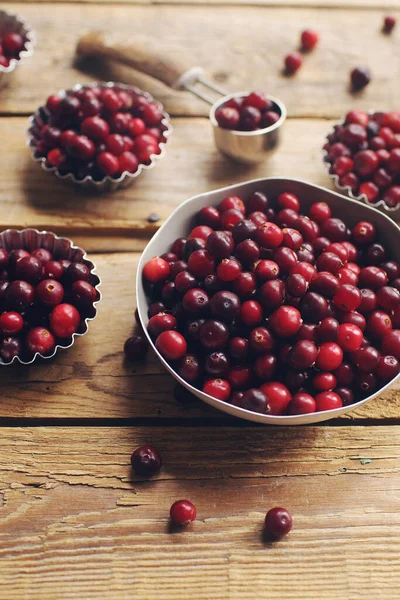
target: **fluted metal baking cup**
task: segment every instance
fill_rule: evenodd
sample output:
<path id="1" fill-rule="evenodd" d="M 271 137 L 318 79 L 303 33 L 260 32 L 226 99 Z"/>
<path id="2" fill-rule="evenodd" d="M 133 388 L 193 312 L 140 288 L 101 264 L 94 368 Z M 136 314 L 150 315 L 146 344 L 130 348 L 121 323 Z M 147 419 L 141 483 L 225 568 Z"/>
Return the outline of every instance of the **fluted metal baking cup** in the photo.
<path id="1" fill-rule="evenodd" d="M 93 305 L 94 314 L 90 317 L 86 317 L 79 327 L 81 328 L 63 343 L 58 343 L 55 348 L 52 354 L 45 356 L 39 353 L 35 353 L 31 359 L 26 361 L 17 356 L 13 358 L 10 362 L 4 362 L 0 357 L 0 365 L 6 366 L 18 362 L 25 365 L 32 364 L 37 358 L 48 359 L 53 358 L 59 349 L 63 349 L 70 348 L 74 343 L 76 337 L 80 337 L 86 334 L 88 330 L 88 323 L 95 318 L 97 313 L 96 306 L 101 298 L 101 294 L 98 288 L 101 283 L 100 277 L 96 274 L 96 268 L 93 262 L 88 260 L 86 252 L 81 248 L 73 245 L 73 243 L 70 239 L 56 236 L 54 233 L 46 231 L 39 231 L 36 229 L 29 228 L 21 230 L 9 229 L 0 233 L 0 247 L 9 252 L 13 250 L 22 248 L 30 252 L 41 247 L 52 253 L 54 260 L 61 260 L 66 259 L 72 262 L 79 262 L 84 264 L 89 268 L 91 276 L 91 282 L 97 293 L 97 298 Z"/>
<path id="2" fill-rule="evenodd" d="M 77 179 L 73 173 L 61 174 L 57 167 L 51 167 L 46 164 L 46 158 L 41 156 L 36 156 L 36 145 L 39 131 L 46 123 L 46 118 L 49 114 L 45 106 L 40 106 L 29 119 L 28 140 L 28 145 L 32 150 L 32 157 L 35 162 L 39 163 L 44 171 L 54 173 L 56 177 L 64 181 L 75 184 L 85 189 L 94 190 L 101 192 L 111 192 L 121 188 L 125 188 L 132 184 L 142 171 L 152 169 L 157 161 L 165 156 L 166 152 L 166 146 L 168 139 L 172 132 L 172 128 L 169 115 L 163 110 L 163 106 L 148 93 L 133 86 L 113 82 L 101 83 L 96 82 L 84 85 L 78 84 L 69 90 L 61 90 L 57 93 L 63 97 L 69 93 L 76 92 L 82 89 L 90 89 L 91 87 L 110 88 L 114 88 L 121 91 L 126 90 L 132 91 L 139 95 L 145 96 L 150 102 L 155 103 L 162 113 L 163 117 L 161 123 L 165 128 L 163 135 L 167 141 L 159 143 L 160 153 L 151 155 L 150 161 L 150 165 L 139 164 L 137 171 L 133 174 L 126 171 L 118 178 L 106 176 L 100 181 L 94 180 L 92 176 L 88 175 L 82 179 Z"/>
<path id="3" fill-rule="evenodd" d="M 17 15 L 0 10 L 0 39 L 4 38 L 4 35 L 11 32 L 13 33 L 17 33 L 23 37 L 24 41 L 24 48 L 20 53 L 18 59 L 15 58 L 11 58 L 9 66 L 7 67 L 0 65 L 0 77 L 15 70 L 16 66 L 22 62 L 25 58 L 30 57 L 33 53 L 36 40 L 35 34 L 31 27 L 26 23 Z"/>
<path id="4" fill-rule="evenodd" d="M 365 194 L 357 195 L 354 194 L 349 186 L 344 186 L 339 183 L 339 175 L 330 173 L 329 170 L 331 164 L 324 159 L 328 156 L 328 151 L 323 149 L 323 161 L 329 176 L 333 181 L 336 188 L 352 199 L 359 201 L 383 212 L 395 220 L 400 219 L 400 205 L 393 208 L 387 206 L 383 199 L 380 200 L 374 203 L 369 202 Z M 366 112 L 369 115 L 373 115 L 376 111 L 372 109 Z M 345 124 L 345 119 L 342 119 L 337 125 L 341 126 Z M 333 129 L 326 137 L 336 131 Z"/>

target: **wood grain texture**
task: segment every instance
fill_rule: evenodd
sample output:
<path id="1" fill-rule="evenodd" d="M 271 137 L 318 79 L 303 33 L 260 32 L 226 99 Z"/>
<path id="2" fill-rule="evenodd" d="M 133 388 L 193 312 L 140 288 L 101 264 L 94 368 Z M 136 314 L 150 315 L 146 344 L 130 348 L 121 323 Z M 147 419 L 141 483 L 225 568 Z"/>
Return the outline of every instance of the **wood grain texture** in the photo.
<path id="1" fill-rule="evenodd" d="M 334 121 L 303 119 L 288 120 L 283 128 L 281 147 L 266 162 L 256 166 L 239 165 L 222 156 L 214 147 L 211 126 L 207 119 L 180 118 L 173 120 L 174 133 L 167 147 L 167 154 L 152 170 L 141 175 L 131 187 L 108 195 L 98 195 L 75 189 L 45 172 L 31 159 L 29 150 L 25 148 L 26 118 L 2 118 L 0 122 L 0 137 L 9 141 L 0 148 L 0 160 L 3 166 L 2 183 L 0 191 L 0 228 L 29 226 L 48 229 L 70 237 L 91 251 L 137 250 L 144 247 L 147 240 L 176 206 L 193 195 L 257 177 L 280 176 L 297 177 L 330 187 L 331 183 L 322 161 L 321 149 L 324 138 Z M 152 224 L 148 222 L 148 216 L 155 211 L 162 220 Z"/>
<path id="2" fill-rule="evenodd" d="M 95 419 L 154 418 L 160 420 L 171 418 L 192 419 L 227 419 L 226 415 L 199 401 L 184 407 L 178 405 L 173 397 L 174 380 L 161 366 L 155 355 L 150 352 L 147 361 L 133 365 L 125 363 L 123 357 L 123 343 L 131 334 L 134 324 L 135 292 L 135 276 L 138 259 L 138 254 L 123 253 L 110 255 L 96 255 L 92 257 L 97 266 L 97 271 L 103 282 L 101 288 L 103 296 L 96 319 L 90 323 L 88 334 L 77 341 L 71 349 L 62 352 L 50 362 L 36 363 L 29 367 L 11 366 L 3 369 L 0 381 L 0 417 L 9 419 L 44 418 L 88 418 Z M 399 419 L 399 395 L 400 383 L 380 397 L 355 411 L 344 416 L 340 421 L 393 420 Z"/>
<path id="3" fill-rule="evenodd" d="M 381 599 L 393 600 L 400 590 L 400 514 L 399 485 L 400 427 L 391 427 L 389 438 L 386 428 L 320 428 L 256 428 L 244 430 L 224 428 L 49 428 L 0 429 L 0 513 L 2 520 L 0 539 L 0 599 L 26 600 L 33 588 L 38 599 L 118 599 L 209 600 L 293 600 Z M 149 440 L 162 451 L 164 468 L 151 482 L 132 477 L 128 459 L 134 447 Z M 294 527 L 288 537 L 276 544 L 263 540 L 262 529 L 265 512 L 274 505 L 284 505 L 293 513 Z M 171 503 L 182 496 L 190 499 L 197 507 L 198 519 L 184 532 L 169 532 L 168 514 Z M 368 464 L 360 464 L 365 457 L 372 461 Z"/>
<path id="4" fill-rule="evenodd" d="M 191 4 L 139 5 L 99 4 L 94 11 L 91 4 L 52 4 L 45 16 L 33 3 L 4 5 L 21 13 L 37 32 L 38 42 L 34 56 L 19 67 L 12 77 L 7 78 L 1 97 L 1 112 L 6 113 L 30 113 L 57 89 L 96 78 L 134 83 L 155 94 L 173 115 L 207 115 L 207 105 L 184 93 L 174 92 L 147 77 L 112 64 L 101 66 L 90 61 L 84 65 L 85 74 L 72 65 L 77 38 L 86 28 L 109 30 L 126 37 L 134 35 L 135 31 L 160 41 L 172 57 L 184 54 L 188 64 L 203 66 L 208 77 L 216 81 L 228 91 L 262 89 L 281 98 L 287 105 L 290 116 L 340 117 L 351 107 L 397 109 L 397 83 L 400 74 L 397 56 L 398 30 L 391 36 L 384 36 L 380 30 L 383 11 L 367 10 L 343 10 L 226 5 L 222 6 L 210 4 L 205 11 L 204 6 Z M 306 56 L 302 68 L 295 77 L 289 78 L 282 74 L 283 56 L 297 46 L 300 30 L 313 26 L 321 32 L 321 41 L 318 50 Z M 356 65 L 369 65 L 373 75 L 372 82 L 363 93 L 354 97 L 348 92 L 348 72 Z"/>

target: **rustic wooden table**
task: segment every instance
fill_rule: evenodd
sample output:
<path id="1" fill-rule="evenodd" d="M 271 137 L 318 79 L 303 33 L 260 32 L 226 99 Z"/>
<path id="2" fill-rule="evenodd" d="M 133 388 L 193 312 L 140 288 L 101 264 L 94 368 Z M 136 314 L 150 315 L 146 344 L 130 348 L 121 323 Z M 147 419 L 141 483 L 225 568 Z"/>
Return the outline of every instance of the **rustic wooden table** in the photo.
<path id="1" fill-rule="evenodd" d="M 146 222 L 151 211 L 166 217 L 182 200 L 196 193 L 254 177 L 270 175 L 295 176 L 330 186 L 319 156 L 325 132 L 349 107 L 399 109 L 399 28 L 390 38 L 379 32 L 383 14 L 380 0 L 225 0 L 190 2 L 115 1 L 95 2 L 9 3 L 2 7 L 22 14 L 37 32 L 37 50 L 6 83 L 0 94 L 0 228 L 33 226 L 68 235 L 89 251 L 103 280 L 103 300 L 89 334 L 49 363 L 3 369 L 0 381 L 0 599 L 42 599 L 230 600 L 391 599 L 400 597 L 400 419 L 397 388 L 339 420 L 321 426 L 290 428 L 261 427 L 230 419 L 200 403 L 181 408 L 172 397 L 173 382 L 152 355 L 144 365 L 125 365 L 121 349 L 133 326 L 135 272 L 140 251 L 159 224 Z M 135 83 L 159 97 L 173 118 L 174 133 L 165 159 L 129 189 L 104 198 L 77 192 L 46 175 L 32 162 L 26 147 L 27 116 L 54 90 L 97 78 Z M 133 35 L 137 30 L 162 41 L 170 52 L 184 52 L 189 63 L 204 65 L 208 76 L 227 89 L 264 89 L 283 99 L 290 112 L 281 149 L 268 163 L 253 168 L 234 165 L 214 151 L 206 106 L 185 93 L 175 93 L 149 78 L 112 64 L 73 66 L 76 38 L 88 26 Z M 151 482 L 133 480 L 128 460 L 133 449 L 145 441 L 160 447 L 166 467 Z M 309 55 L 297 76 L 290 79 L 281 76 L 282 56 L 296 47 L 300 30 L 312 26 L 322 33 L 319 50 Z M 262 527 L 265 512 L 274 505 L 288 506 L 294 516 L 293 533 L 277 544 L 263 544 Z M 182 496 L 191 499 L 198 508 L 198 520 L 184 533 L 168 532 L 168 514 L 171 503 Z M 347 90 L 348 69 L 359 64 L 371 66 L 373 81 L 363 94 L 352 98 Z M 399 16 L 400 0 L 389 0 L 393 14 Z"/>

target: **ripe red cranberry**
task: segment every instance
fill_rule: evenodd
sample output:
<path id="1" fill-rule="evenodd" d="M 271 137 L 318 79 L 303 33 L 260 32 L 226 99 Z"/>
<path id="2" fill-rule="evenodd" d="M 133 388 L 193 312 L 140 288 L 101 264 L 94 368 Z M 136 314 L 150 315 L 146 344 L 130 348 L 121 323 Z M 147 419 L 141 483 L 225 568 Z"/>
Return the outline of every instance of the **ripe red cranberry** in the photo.
<path id="1" fill-rule="evenodd" d="M 62 338 L 69 338 L 78 330 L 80 322 L 80 315 L 75 307 L 66 303 L 59 304 L 54 308 L 50 314 L 49 319 L 51 332 L 57 337 Z"/>
<path id="2" fill-rule="evenodd" d="M 253 273 L 247 272 L 241 272 L 238 276 L 233 283 L 233 289 L 241 298 L 245 298 L 250 296 L 254 294 L 256 290 L 256 279 Z"/>
<path id="3" fill-rule="evenodd" d="M 209 251 L 211 255 L 218 259 L 228 258 L 232 254 L 234 247 L 234 243 L 232 235 L 227 231 L 215 231 L 210 234 L 207 238 L 206 245 L 207 250 Z"/>
<path id="4" fill-rule="evenodd" d="M 2 48 L 5 55 L 12 57 L 17 57 L 24 47 L 24 41 L 22 37 L 19 33 L 13 32 L 5 34 L 1 41 Z"/>
<path id="5" fill-rule="evenodd" d="M 353 366 L 347 362 L 342 362 L 336 370 L 334 370 L 334 374 L 339 384 L 343 386 L 351 385 L 354 379 L 355 374 Z"/>
<path id="6" fill-rule="evenodd" d="M 188 237 L 188 239 L 197 238 L 204 239 L 202 240 L 206 241 L 209 235 L 213 232 L 212 228 L 209 227 L 205 225 L 199 225 L 195 227 L 194 227 L 190 233 Z"/>
<path id="7" fill-rule="evenodd" d="M 154 447 L 146 444 L 139 447 L 131 454 L 131 465 L 134 472 L 139 475 L 146 476 L 150 476 L 156 473 L 161 469 L 162 463 L 162 458 L 158 450 Z"/>
<path id="8" fill-rule="evenodd" d="M 347 156 L 339 156 L 335 161 L 333 167 L 334 173 L 340 176 L 342 176 L 349 172 L 353 170 L 354 165 L 354 161 L 349 157 Z"/>
<path id="9" fill-rule="evenodd" d="M 64 272 L 64 268 L 60 262 L 50 260 L 44 267 L 44 276 L 50 278 L 58 280 L 61 279 L 62 276 Z"/>
<path id="10" fill-rule="evenodd" d="M 154 257 L 145 263 L 143 270 L 143 275 L 144 279 L 150 283 L 157 283 L 163 281 L 167 279 L 170 273 L 170 267 L 168 263 L 164 260 L 158 257 Z"/>
<path id="11" fill-rule="evenodd" d="M 213 320 L 209 320 L 201 325 L 199 333 L 199 338 L 201 343 L 206 349 L 211 350 L 215 350 L 219 349 L 225 345 L 228 340 L 229 336 L 229 332 L 227 326 L 223 323 L 219 321 Z"/>
<path id="12" fill-rule="evenodd" d="M 268 323 L 273 332 L 280 337 L 291 337 L 297 333 L 302 323 L 300 311 L 295 308 L 290 306 L 279 306 L 270 317 Z"/>
<path id="13" fill-rule="evenodd" d="M 247 358 L 249 354 L 249 342 L 246 338 L 238 337 L 234 337 L 229 339 L 228 346 L 228 350 L 231 357 L 237 360 L 243 360 Z"/>
<path id="14" fill-rule="evenodd" d="M 325 392 L 318 393 L 315 398 L 316 406 L 316 410 L 319 411 L 332 410 L 343 407 L 343 403 L 341 398 L 337 393 L 330 391 Z"/>
<path id="15" fill-rule="evenodd" d="M 308 288 L 308 284 L 306 279 L 302 275 L 298 274 L 292 274 L 287 278 L 286 285 L 287 289 L 290 295 L 294 297 L 302 297 L 306 292 Z"/>
<path id="16" fill-rule="evenodd" d="M 85 136 L 81 135 L 75 137 L 70 140 L 67 146 L 67 152 L 73 157 L 80 161 L 85 162 L 89 162 L 93 157 L 95 153 L 95 145 L 92 140 Z"/>
<path id="17" fill-rule="evenodd" d="M 284 508 L 276 507 L 269 510 L 265 518 L 265 532 L 275 538 L 280 538 L 288 534 L 292 528 L 293 524 L 292 518 L 289 512 Z"/>
<path id="18" fill-rule="evenodd" d="M 117 176 L 121 176 L 124 172 L 133 173 L 137 171 L 140 162 L 146 162 L 150 159 L 144 158 L 141 154 L 136 155 L 128 151 L 124 151 L 118 158 L 118 169 L 116 173 Z"/>
<path id="19" fill-rule="evenodd" d="M 279 382 L 273 381 L 261 385 L 260 388 L 265 395 L 267 399 L 268 404 L 270 408 L 270 414 L 277 415 L 283 415 L 286 411 L 288 405 L 291 399 L 291 395 L 289 391 L 286 386 Z"/>
<path id="20" fill-rule="evenodd" d="M 388 314 L 382 311 L 376 310 L 368 315 L 367 326 L 367 331 L 370 336 L 374 338 L 380 339 L 392 330 L 392 323 L 390 318 Z"/>
<path id="21" fill-rule="evenodd" d="M 303 60 L 301 54 L 297 52 L 292 52 L 292 53 L 286 56 L 284 61 L 285 69 L 287 74 L 290 75 L 294 74 L 301 66 Z"/>
<path id="22" fill-rule="evenodd" d="M 197 215 L 197 222 L 201 225 L 205 225 L 214 229 L 219 228 L 220 224 L 220 215 L 218 209 L 212 206 L 206 206 L 201 209 Z"/>
<path id="23" fill-rule="evenodd" d="M 303 392 L 299 392 L 293 396 L 288 406 L 288 414 L 295 415 L 306 414 L 310 414 L 316 412 L 316 404 L 314 398 L 310 394 Z"/>
<path id="24" fill-rule="evenodd" d="M 339 324 L 337 320 L 331 317 L 325 317 L 320 323 L 318 327 L 317 334 L 318 340 L 321 342 L 336 341 L 339 329 Z"/>
<path id="25" fill-rule="evenodd" d="M 180 361 L 177 370 L 178 374 L 187 382 L 193 384 L 198 380 L 201 374 L 202 367 L 198 358 L 193 354 L 185 354 Z"/>
<path id="26" fill-rule="evenodd" d="M 102 152 L 96 156 L 96 164 L 106 175 L 111 176 L 115 175 L 119 168 L 119 162 L 117 157 L 109 152 Z"/>
<path id="27" fill-rule="evenodd" d="M 170 517 L 173 524 L 180 526 L 186 525 L 195 520 L 196 516 L 196 508 L 190 501 L 186 500 L 179 500 L 174 503 L 171 507 L 170 512 Z"/>
<path id="28" fill-rule="evenodd" d="M 214 317 L 220 318 L 225 321 L 230 321 L 234 319 L 239 315 L 240 309 L 240 301 L 237 295 L 229 291 L 220 291 L 215 294 L 211 299 L 210 304 L 211 312 Z"/>
<path id="29" fill-rule="evenodd" d="M 314 364 L 317 357 L 318 351 L 316 345 L 312 341 L 306 340 L 300 340 L 293 346 L 288 355 L 288 362 L 290 366 L 298 370 L 302 370 L 306 369 L 310 367 Z"/>
<path id="30" fill-rule="evenodd" d="M 366 326 L 366 321 L 365 317 L 356 311 L 345 313 L 340 313 L 338 317 L 341 323 L 350 323 L 355 325 L 361 329 L 363 331 L 365 330 Z"/>
<path id="31" fill-rule="evenodd" d="M 15 356 L 21 356 L 22 350 L 22 346 L 20 340 L 16 337 L 5 337 L 0 344 L 0 355 L 3 361 L 7 363 L 12 361 Z"/>
<path id="32" fill-rule="evenodd" d="M 391 331 L 385 335 L 382 341 L 382 350 L 385 354 L 389 355 L 393 355 L 397 360 L 400 360 L 400 330 L 395 329 Z"/>
<path id="33" fill-rule="evenodd" d="M 171 330 L 176 328 L 177 322 L 174 316 L 170 314 L 161 312 L 151 317 L 148 323 L 148 328 L 149 332 L 152 336 L 157 337 L 163 331 Z"/>
<path id="34" fill-rule="evenodd" d="M 365 221 L 361 221 L 352 229 L 352 235 L 354 239 L 357 244 L 369 244 L 373 242 L 376 236 L 376 229 L 373 223 Z"/>
<path id="35" fill-rule="evenodd" d="M 285 285 L 283 281 L 279 280 L 271 280 L 263 283 L 259 291 L 260 298 L 260 302 L 264 308 L 268 310 L 272 310 L 278 307 L 283 304 L 285 297 Z"/>
<path id="36" fill-rule="evenodd" d="M 314 49 L 317 44 L 319 40 L 319 33 L 314 30 L 304 30 L 301 35 L 301 45 L 304 50 L 310 51 Z"/>
<path id="37" fill-rule="evenodd" d="M 392 186 L 385 191 L 383 198 L 384 202 L 386 203 L 388 207 L 393 208 L 397 207 L 400 203 L 400 186 Z"/>
<path id="38" fill-rule="evenodd" d="M 266 396 L 260 389 L 251 388 L 244 392 L 242 399 L 241 407 L 245 409 L 253 412 L 265 414 L 269 412 L 269 407 Z"/>
<path id="39" fill-rule="evenodd" d="M 60 282 L 53 279 L 45 279 L 47 280 L 42 280 L 36 288 L 36 299 L 43 304 L 47 306 L 55 306 L 61 303 L 63 299 L 64 295 L 64 289 Z"/>
<path id="40" fill-rule="evenodd" d="M 301 301 L 301 314 L 304 320 L 310 322 L 315 323 L 320 321 L 327 316 L 328 309 L 328 305 L 326 299 L 321 295 L 314 292 L 307 292 Z"/>
<path id="41" fill-rule="evenodd" d="M 192 288 L 186 292 L 184 296 L 182 301 L 184 310 L 190 313 L 197 313 L 204 312 L 207 307 L 209 303 L 209 299 L 207 293 L 203 290 L 199 288 Z"/>
<path id="42" fill-rule="evenodd" d="M 325 342 L 320 346 L 318 355 L 316 361 L 316 367 L 323 371 L 333 371 L 338 368 L 341 363 L 343 359 L 343 354 L 342 350 L 338 344 L 333 342 Z"/>
<path id="43" fill-rule="evenodd" d="M 277 358 L 272 353 L 267 353 L 260 356 L 258 356 L 255 362 L 254 369 L 256 376 L 262 381 L 267 381 L 271 380 L 274 376 L 277 366 Z"/>
<path id="44" fill-rule="evenodd" d="M 97 296 L 96 290 L 91 284 L 83 280 L 79 280 L 74 282 L 71 289 L 71 298 L 73 303 L 81 308 L 90 308 L 96 300 Z"/>
<path id="45" fill-rule="evenodd" d="M 263 317 L 263 311 L 262 307 L 259 303 L 254 300 L 248 300 L 243 303 L 240 310 L 240 319 L 246 326 L 250 327 L 254 327 L 260 323 Z"/>
<path id="46" fill-rule="evenodd" d="M 243 106 L 240 110 L 240 122 L 239 124 L 241 129 L 245 131 L 252 131 L 259 128 L 261 120 L 261 112 L 256 108 L 252 106 Z"/>
<path id="47" fill-rule="evenodd" d="M 236 257 L 243 263 L 249 263 L 253 264 L 259 259 L 260 255 L 260 249 L 258 245 L 254 241 L 250 239 L 246 239 L 238 244 L 235 251 Z"/>
<path id="48" fill-rule="evenodd" d="M 396 24 L 396 18 L 392 16 L 389 15 L 384 18 L 383 26 L 383 30 L 385 34 L 390 34 L 394 28 Z"/>
<path id="49" fill-rule="evenodd" d="M 216 351 L 207 356 L 204 363 L 204 368 L 208 376 L 215 377 L 221 377 L 226 375 L 229 369 L 229 362 L 228 358 L 225 353 L 220 351 Z"/>
<path id="50" fill-rule="evenodd" d="M 337 382 L 336 376 L 329 372 L 322 372 L 317 374 L 313 377 L 312 382 L 313 388 L 319 392 L 330 391 L 336 386 Z"/>
<path id="51" fill-rule="evenodd" d="M 222 201 L 219 207 L 221 213 L 225 212 L 229 210 L 237 210 L 243 214 L 241 215 L 246 215 L 246 207 L 242 199 L 237 196 L 226 196 Z"/>
<path id="52" fill-rule="evenodd" d="M 215 117 L 217 122 L 219 126 L 225 129 L 229 129 L 234 130 L 238 128 L 239 123 L 240 119 L 240 114 L 238 109 L 230 107 L 224 106 L 215 111 Z"/>
<path id="53" fill-rule="evenodd" d="M 257 230 L 255 234 L 255 238 L 258 243 L 265 248 L 277 248 L 282 243 L 283 239 L 283 233 L 281 229 L 275 224 L 270 222 L 266 222 L 260 226 Z"/>
<path id="54" fill-rule="evenodd" d="M 331 218 L 332 213 L 330 208 L 328 204 L 324 202 L 315 202 L 311 207 L 309 213 L 309 217 L 316 222 L 321 225 L 326 219 Z"/>
<path id="55" fill-rule="evenodd" d="M 11 311 L 3 313 L 0 317 L 0 330 L 2 334 L 6 336 L 15 335 L 19 333 L 23 327 L 24 323 L 24 318 L 17 312 Z"/>
<path id="56" fill-rule="evenodd" d="M 42 266 L 40 261 L 36 258 L 32 256 L 28 256 L 22 258 L 18 260 L 15 266 L 15 278 L 34 284 L 40 279 L 42 272 Z"/>
<path id="57" fill-rule="evenodd" d="M 354 311 L 359 307 L 362 298 L 360 290 L 356 287 L 352 285 L 345 284 L 340 286 L 337 292 L 333 297 L 333 301 L 336 306 L 343 311 L 347 312 Z"/>
<path id="58" fill-rule="evenodd" d="M 352 70 L 350 75 L 351 83 L 353 90 L 358 91 L 364 88 L 371 81 L 371 76 L 369 70 L 365 67 L 357 67 Z"/>
<path id="59" fill-rule="evenodd" d="M 380 306 L 386 310 L 389 311 L 395 310 L 400 304 L 400 292 L 396 288 L 389 286 L 384 286 L 379 289 L 376 296 L 377 301 Z"/>
<path id="60" fill-rule="evenodd" d="M 216 379 L 208 379 L 203 386 L 203 392 L 219 400 L 228 401 L 231 391 L 231 387 L 228 381 L 218 378 Z"/>
<path id="61" fill-rule="evenodd" d="M 25 310 L 33 303 L 35 294 L 34 289 L 28 282 L 24 281 L 15 280 L 9 284 L 6 290 L 5 295 L 6 302 L 9 308 L 16 311 L 20 312 Z"/>
<path id="62" fill-rule="evenodd" d="M 372 290 L 376 290 L 386 285 L 388 280 L 386 272 L 382 269 L 378 267 L 374 266 L 369 266 L 362 268 L 359 274 L 359 284 L 364 287 L 371 288 Z"/>
<path id="63" fill-rule="evenodd" d="M 361 329 L 355 325 L 350 323 L 344 323 L 339 326 L 337 342 L 340 346 L 345 352 L 352 352 L 360 348 L 362 341 L 363 337 L 363 333 Z"/>
<path id="64" fill-rule="evenodd" d="M 271 351 L 275 345 L 275 341 L 270 331 L 265 327 L 255 327 L 250 333 L 249 338 L 249 342 L 251 350 L 258 354 L 262 354 Z"/>
<path id="65" fill-rule="evenodd" d="M 178 331 L 171 330 L 161 332 L 157 339 L 155 344 L 157 349 L 162 355 L 164 357 L 169 360 L 177 360 L 181 358 L 186 353 L 187 349 L 187 344 L 185 339 Z"/>
<path id="66" fill-rule="evenodd" d="M 50 331 L 43 327 L 36 327 L 30 330 L 29 329 L 26 339 L 26 345 L 29 352 L 34 353 L 39 353 L 43 355 L 49 354 L 54 351 L 55 345 L 55 341 L 54 337 Z"/>
<path id="67" fill-rule="evenodd" d="M 241 265 L 237 259 L 231 258 L 225 258 L 220 263 L 217 268 L 217 275 L 222 281 L 227 282 L 233 281 L 240 273 L 242 269 Z"/>
<path id="68" fill-rule="evenodd" d="M 379 357 L 379 353 L 377 349 L 372 346 L 362 346 L 351 355 L 352 360 L 356 367 L 360 370 L 367 373 L 372 372 L 376 369 L 378 363 Z"/>
<path id="69" fill-rule="evenodd" d="M 311 291 L 316 292 L 325 296 L 331 299 L 336 294 L 339 288 L 340 284 L 339 280 L 331 273 L 327 271 L 322 271 L 317 273 L 315 278 L 311 281 L 310 286 Z"/>
<path id="70" fill-rule="evenodd" d="M 273 257 L 275 262 L 277 263 L 281 271 L 285 274 L 289 274 L 292 270 L 296 263 L 298 262 L 298 258 L 295 252 L 289 248 L 282 246 L 275 250 Z"/>
<path id="71" fill-rule="evenodd" d="M 90 270 L 86 265 L 82 263 L 72 262 L 66 270 L 65 274 L 68 281 L 72 282 L 80 280 L 88 281 L 90 274 Z"/>
<path id="72" fill-rule="evenodd" d="M 279 274 L 279 267 L 276 262 L 269 260 L 260 260 L 257 265 L 255 270 L 255 274 L 258 279 L 262 282 L 278 278 Z"/>

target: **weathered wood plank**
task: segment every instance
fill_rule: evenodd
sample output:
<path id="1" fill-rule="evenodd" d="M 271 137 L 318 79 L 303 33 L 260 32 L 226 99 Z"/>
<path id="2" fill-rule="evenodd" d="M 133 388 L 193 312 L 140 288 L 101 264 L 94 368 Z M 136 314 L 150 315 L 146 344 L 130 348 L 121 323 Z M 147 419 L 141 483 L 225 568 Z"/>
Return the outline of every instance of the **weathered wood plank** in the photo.
<path id="1" fill-rule="evenodd" d="M 157 5 L 163 4 L 170 5 L 189 5 L 193 4 L 207 7 L 215 5 L 228 6 L 249 6 L 272 7 L 320 8 L 339 8 L 354 9 L 356 8 L 367 9 L 365 8 L 382 10 L 382 3 L 378 0 L 276 0 L 176 0 L 73 0 L 68 0 L 68 3 L 73 4 L 77 3 L 82 4 L 90 3 L 103 4 L 111 4 L 116 3 L 120 4 Z M 390 0 L 385 2 L 385 15 L 389 9 L 400 9 L 400 0 Z M 50 0 L 25 0 L 26 4 L 35 3 L 48 3 Z M 65 0 L 55 0 L 55 4 L 63 2 Z M 10 4 L 14 4 L 14 0 L 7 0 Z M 17 3 L 21 3 L 20 0 L 16 0 Z"/>
<path id="2" fill-rule="evenodd" d="M 135 294 L 134 285 L 138 254 L 93 255 L 102 283 L 103 296 L 98 315 L 90 325 L 88 335 L 76 341 L 73 348 L 60 353 L 54 360 L 35 364 L 29 367 L 13 366 L 3 368 L 0 383 L 0 418 L 89 418 L 93 419 L 112 418 L 155 418 L 160 420 L 167 418 L 197 419 L 206 417 L 221 420 L 227 417 L 222 413 L 212 409 L 200 401 L 185 407 L 178 405 L 173 397 L 174 379 L 164 371 L 155 355 L 150 352 L 147 361 L 141 364 L 129 365 L 124 362 L 122 349 L 125 340 L 131 333 L 134 323 Z M 399 418 L 399 384 L 381 397 L 344 417 L 343 421 L 355 419 L 360 420 L 393 420 Z"/>
<path id="3" fill-rule="evenodd" d="M 0 539 L 0 599 L 24 600 L 34 588 L 36 596 L 44 600 L 55 598 L 121 598 L 187 600 L 188 594 L 197 600 L 242 600 L 250 598 L 280 600 L 336 599 L 356 600 L 371 597 L 387 600 L 397 597 L 400 584 L 399 540 L 400 528 L 399 476 L 400 428 L 369 428 L 257 428 L 242 430 L 223 428 L 145 428 L 49 428 L 0 429 L 0 512 L 2 520 Z M 145 441 L 158 446 L 164 458 L 164 469 L 151 481 L 132 480 L 128 457 L 134 448 Z M 284 505 L 293 513 L 294 527 L 288 538 L 274 544 L 263 541 L 262 528 L 265 512 L 274 505 Z M 173 534 L 167 529 L 170 503 L 185 496 L 197 505 L 198 519 L 185 531 Z M 370 458 L 372 463 L 361 465 L 360 458 Z"/>
<path id="4" fill-rule="evenodd" d="M 24 147 L 25 141 L 26 118 L 9 119 L 3 118 L 0 122 L 0 137 L 8 141 L 0 149 L 0 159 L 3 166 L 0 194 L 0 228 L 29 226 L 48 229 L 71 237 L 89 250 L 113 251 L 118 250 L 137 250 L 143 247 L 162 221 L 150 224 L 147 219 L 150 213 L 157 213 L 164 220 L 178 204 L 192 195 L 253 178 L 276 175 L 302 178 L 326 186 L 331 184 L 322 162 L 320 150 L 324 137 L 332 125 L 332 121 L 304 119 L 289 120 L 285 126 L 281 147 L 267 162 L 253 167 L 237 164 L 220 155 L 214 147 L 211 128 L 207 119 L 173 119 L 174 132 L 167 150 L 167 154 L 152 170 L 141 175 L 131 187 L 108 195 L 101 196 L 74 189 L 47 173 L 31 160 L 30 151 Z"/>
<path id="5" fill-rule="evenodd" d="M 125 36 L 132 36 L 132 23 L 140 23 L 140 33 L 158 41 L 172 54 L 185 55 L 189 66 L 199 64 L 205 68 L 207 76 L 214 79 L 229 91 L 245 89 L 263 89 L 281 98 L 287 104 L 290 116 L 308 116 L 339 117 L 352 105 L 367 108 L 398 109 L 397 84 L 399 73 L 397 57 L 397 30 L 392 37 L 381 34 L 381 13 L 374 10 L 340 10 L 287 7 L 239 6 L 196 5 L 190 4 L 137 5 L 99 4 L 94 12 L 90 4 L 53 4 L 43 19 L 43 10 L 30 3 L 4 5 L 24 15 L 37 31 L 38 43 L 34 56 L 19 68 L 2 89 L 0 110 L 4 113 L 30 113 L 50 94 L 60 87 L 66 87 L 98 77 L 135 83 L 156 94 L 173 115 L 206 115 L 208 110 L 206 105 L 188 95 L 172 91 L 146 77 L 112 65 L 96 69 L 94 65 L 85 65 L 90 74 L 84 74 L 72 65 L 77 37 L 87 27 L 110 30 Z M 318 50 L 307 56 L 301 70 L 293 79 L 282 75 L 283 56 L 298 44 L 299 32 L 306 27 L 315 27 L 322 35 Z M 373 79 L 369 87 L 358 98 L 352 98 L 348 91 L 348 71 L 359 64 L 371 67 Z M 354 35 L 359 30 L 362 22 L 362 35 Z"/>

